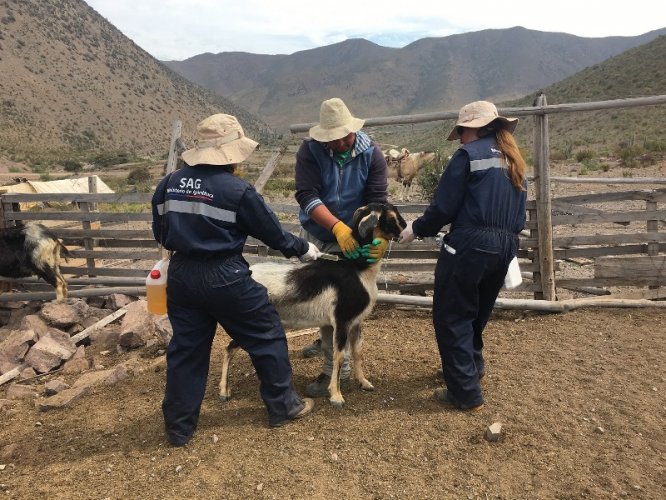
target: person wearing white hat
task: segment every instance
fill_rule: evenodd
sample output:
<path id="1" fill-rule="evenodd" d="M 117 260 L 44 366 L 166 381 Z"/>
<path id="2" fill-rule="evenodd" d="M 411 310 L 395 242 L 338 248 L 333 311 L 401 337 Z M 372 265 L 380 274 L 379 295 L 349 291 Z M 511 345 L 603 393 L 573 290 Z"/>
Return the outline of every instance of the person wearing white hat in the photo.
<path id="1" fill-rule="evenodd" d="M 512 135 L 518 119 L 500 116 L 494 104 L 487 101 L 476 101 L 462 107 L 456 123 L 447 140 L 460 140 L 462 146 L 452 155 L 440 180 L 433 199 L 422 216 L 408 223 L 398 242 L 408 244 L 417 237 L 434 236 L 447 224 L 452 224 L 445 238 L 436 264 L 433 303 L 433 321 L 446 389 L 440 388 L 435 391 L 435 399 L 447 407 L 468 411 L 482 409 L 484 402 L 479 380 L 485 375 L 482 334 L 504 281 L 510 263 L 518 249 L 518 235 L 525 225 L 526 187 L 526 164 Z"/>
<path id="2" fill-rule="evenodd" d="M 371 262 L 381 259 L 388 246 L 388 241 L 380 238 L 379 243 L 361 248 L 352 235 L 351 225 L 354 212 L 360 207 L 373 202 L 385 203 L 388 198 L 388 169 L 382 150 L 361 130 L 365 120 L 354 117 L 340 97 L 324 100 L 320 107 L 320 122 L 309 130 L 310 137 L 303 141 L 297 153 L 295 170 L 296 198 L 300 206 L 299 219 L 303 229 L 302 236 L 314 243 L 324 252 L 340 253 L 349 259 L 363 258 Z M 303 350 L 304 356 L 308 357 L 323 353 L 324 361 L 322 372 L 317 379 L 306 387 L 305 394 L 312 397 L 326 397 L 332 369 L 333 357 L 332 346 L 333 338 L 331 329 L 321 329 L 320 338 Z M 343 384 L 350 377 L 349 354 L 347 352 L 340 372 Z"/>
<path id="3" fill-rule="evenodd" d="M 167 312 L 174 333 L 167 350 L 166 390 L 162 406 L 167 438 L 175 447 L 188 443 L 196 429 L 206 386 L 212 344 L 218 324 L 248 352 L 260 381 L 260 394 L 267 408 L 270 426 L 278 426 L 311 413 L 314 400 L 300 397 L 294 389 L 285 333 L 276 309 L 269 301 L 266 288 L 254 281 L 242 253 L 248 235 L 257 238 L 287 257 L 299 256 L 303 261 L 316 259 L 321 253 L 312 243 L 284 231 L 275 215 L 251 185 L 233 174 L 236 165 L 247 159 L 258 144 L 246 137 L 236 117 L 225 114 L 214 114 L 197 125 L 196 146 L 181 154 L 186 165 L 160 181 L 152 200 L 153 232 L 156 240 L 174 253 L 170 260 L 167 282 Z"/>

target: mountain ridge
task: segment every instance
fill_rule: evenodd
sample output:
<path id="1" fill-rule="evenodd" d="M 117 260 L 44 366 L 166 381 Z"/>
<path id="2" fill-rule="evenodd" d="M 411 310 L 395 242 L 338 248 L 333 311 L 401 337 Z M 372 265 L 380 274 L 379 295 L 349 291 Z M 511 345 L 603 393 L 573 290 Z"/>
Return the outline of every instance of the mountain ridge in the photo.
<path id="1" fill-rule="evenodd" d="M 331 45 L 297 52 L 289 55 L 275 55 L 240 53 L 201 54 L 182 61 L 162 61 L 183 76 L 231 100 L 261 117 L 274 128 L 286 128 L 289 124 L 317 121 L 320 101 L 333 96 L 342 97 L 356 115 L 369 117 L 399 115 L 457 108 L 464 103 L 479 99 L 499 101 L 519 98 L 629 49 L 647 42 L 666 32 L 666 28 L 631 37 L 584 38 L 564 33 L 544 32 L 515 27 L 504 29 L 490 29 L 438 38 L 422 38 L 402 48 L 387 48 L 362 39 L 351 39 Z"/>

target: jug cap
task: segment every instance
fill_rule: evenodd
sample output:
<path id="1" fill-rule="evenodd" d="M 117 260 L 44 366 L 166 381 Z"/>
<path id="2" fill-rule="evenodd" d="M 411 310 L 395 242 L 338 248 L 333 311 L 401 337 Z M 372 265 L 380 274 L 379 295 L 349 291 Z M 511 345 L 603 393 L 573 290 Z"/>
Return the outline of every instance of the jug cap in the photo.
<path id="1" fill-rule="evenodd" d="M 150 278 L 153 279 L 159 279 L 161 276 L 161 272 L 157 269 L 152 269 L 150 273 Z"/>

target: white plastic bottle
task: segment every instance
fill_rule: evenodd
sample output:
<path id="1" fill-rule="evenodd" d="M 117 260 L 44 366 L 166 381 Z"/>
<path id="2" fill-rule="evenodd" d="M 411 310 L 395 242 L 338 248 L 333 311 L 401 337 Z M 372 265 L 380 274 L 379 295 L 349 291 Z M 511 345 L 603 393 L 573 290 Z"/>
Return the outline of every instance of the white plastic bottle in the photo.
<path id="1" fill-rule="evenodd" d="M 505 277 L 504 286 L 507 289 L 512 289 L 518 287 L 522 282 L 522 277 L 518 261 L 515 256 L 510 263 L 507 273 Z"/>
<path id="2" fill-rule="evenodd" d="M 169 259 L 160 259 L 153 267 L 146 279 L 146 288 L 147 310 L 152 313 L 158 315 L 163 315 L 167 313 L 167 276 L 169 263 Z"/>

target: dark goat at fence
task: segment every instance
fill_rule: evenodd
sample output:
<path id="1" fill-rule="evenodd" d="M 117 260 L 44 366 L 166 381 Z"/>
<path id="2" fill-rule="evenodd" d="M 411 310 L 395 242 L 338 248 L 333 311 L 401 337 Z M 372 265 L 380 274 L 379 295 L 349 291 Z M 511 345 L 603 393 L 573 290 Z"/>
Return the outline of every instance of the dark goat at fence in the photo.
<path id="1" fill-rule="evenodd" d="M 56 298 L 60 300 L 67 297 L 67 283 L 60 271 L 61 256 L 70 258 L 71 254 L 58 238 L 51 231 L 41 224 L 35 223 L 30 223 L 0 230 L 0 276 L 12 278 L 18 278 L 36 275 L 42 278 L 54 287 L 56 292 Z"/>
<path id="2" fill-rule="evenodd" d="M 340 390 L 339 371 L 344 358 L 344 350 L 348 342 L 352 353 L 354 376 L 364 390 L 374 390 L 373 386 L 364 375 L 361 356 L 361 323 L 371 312 L 376 302 L 378 292 L 376 282 L 382 260 L 370 264 L 362 258 L 357 260 L 342 260 L 338 261 L 318 260 L 305 264 L 267 262 L 251 266 L 252 277 L 267 288 L 270 300 L 275 306 L 285 328 L 299 328 L 318 327 L 332 330 L 333 336 L 333 370 L 329 387 L 330 402 L 339 408 L 345 404 Z M 357 209 L 352 226 L 354 236 L 361 245 L 369 243 L 375 238 L 396 239 L 406 224 L 394 205 L 374 203 Z M 230 396 L 228 381 L 228 371 L 230 360 L 240 346 L 232 340 L 224 351 L 222 374 L 219 389 L 220 398 L 225 402 Z"/>

